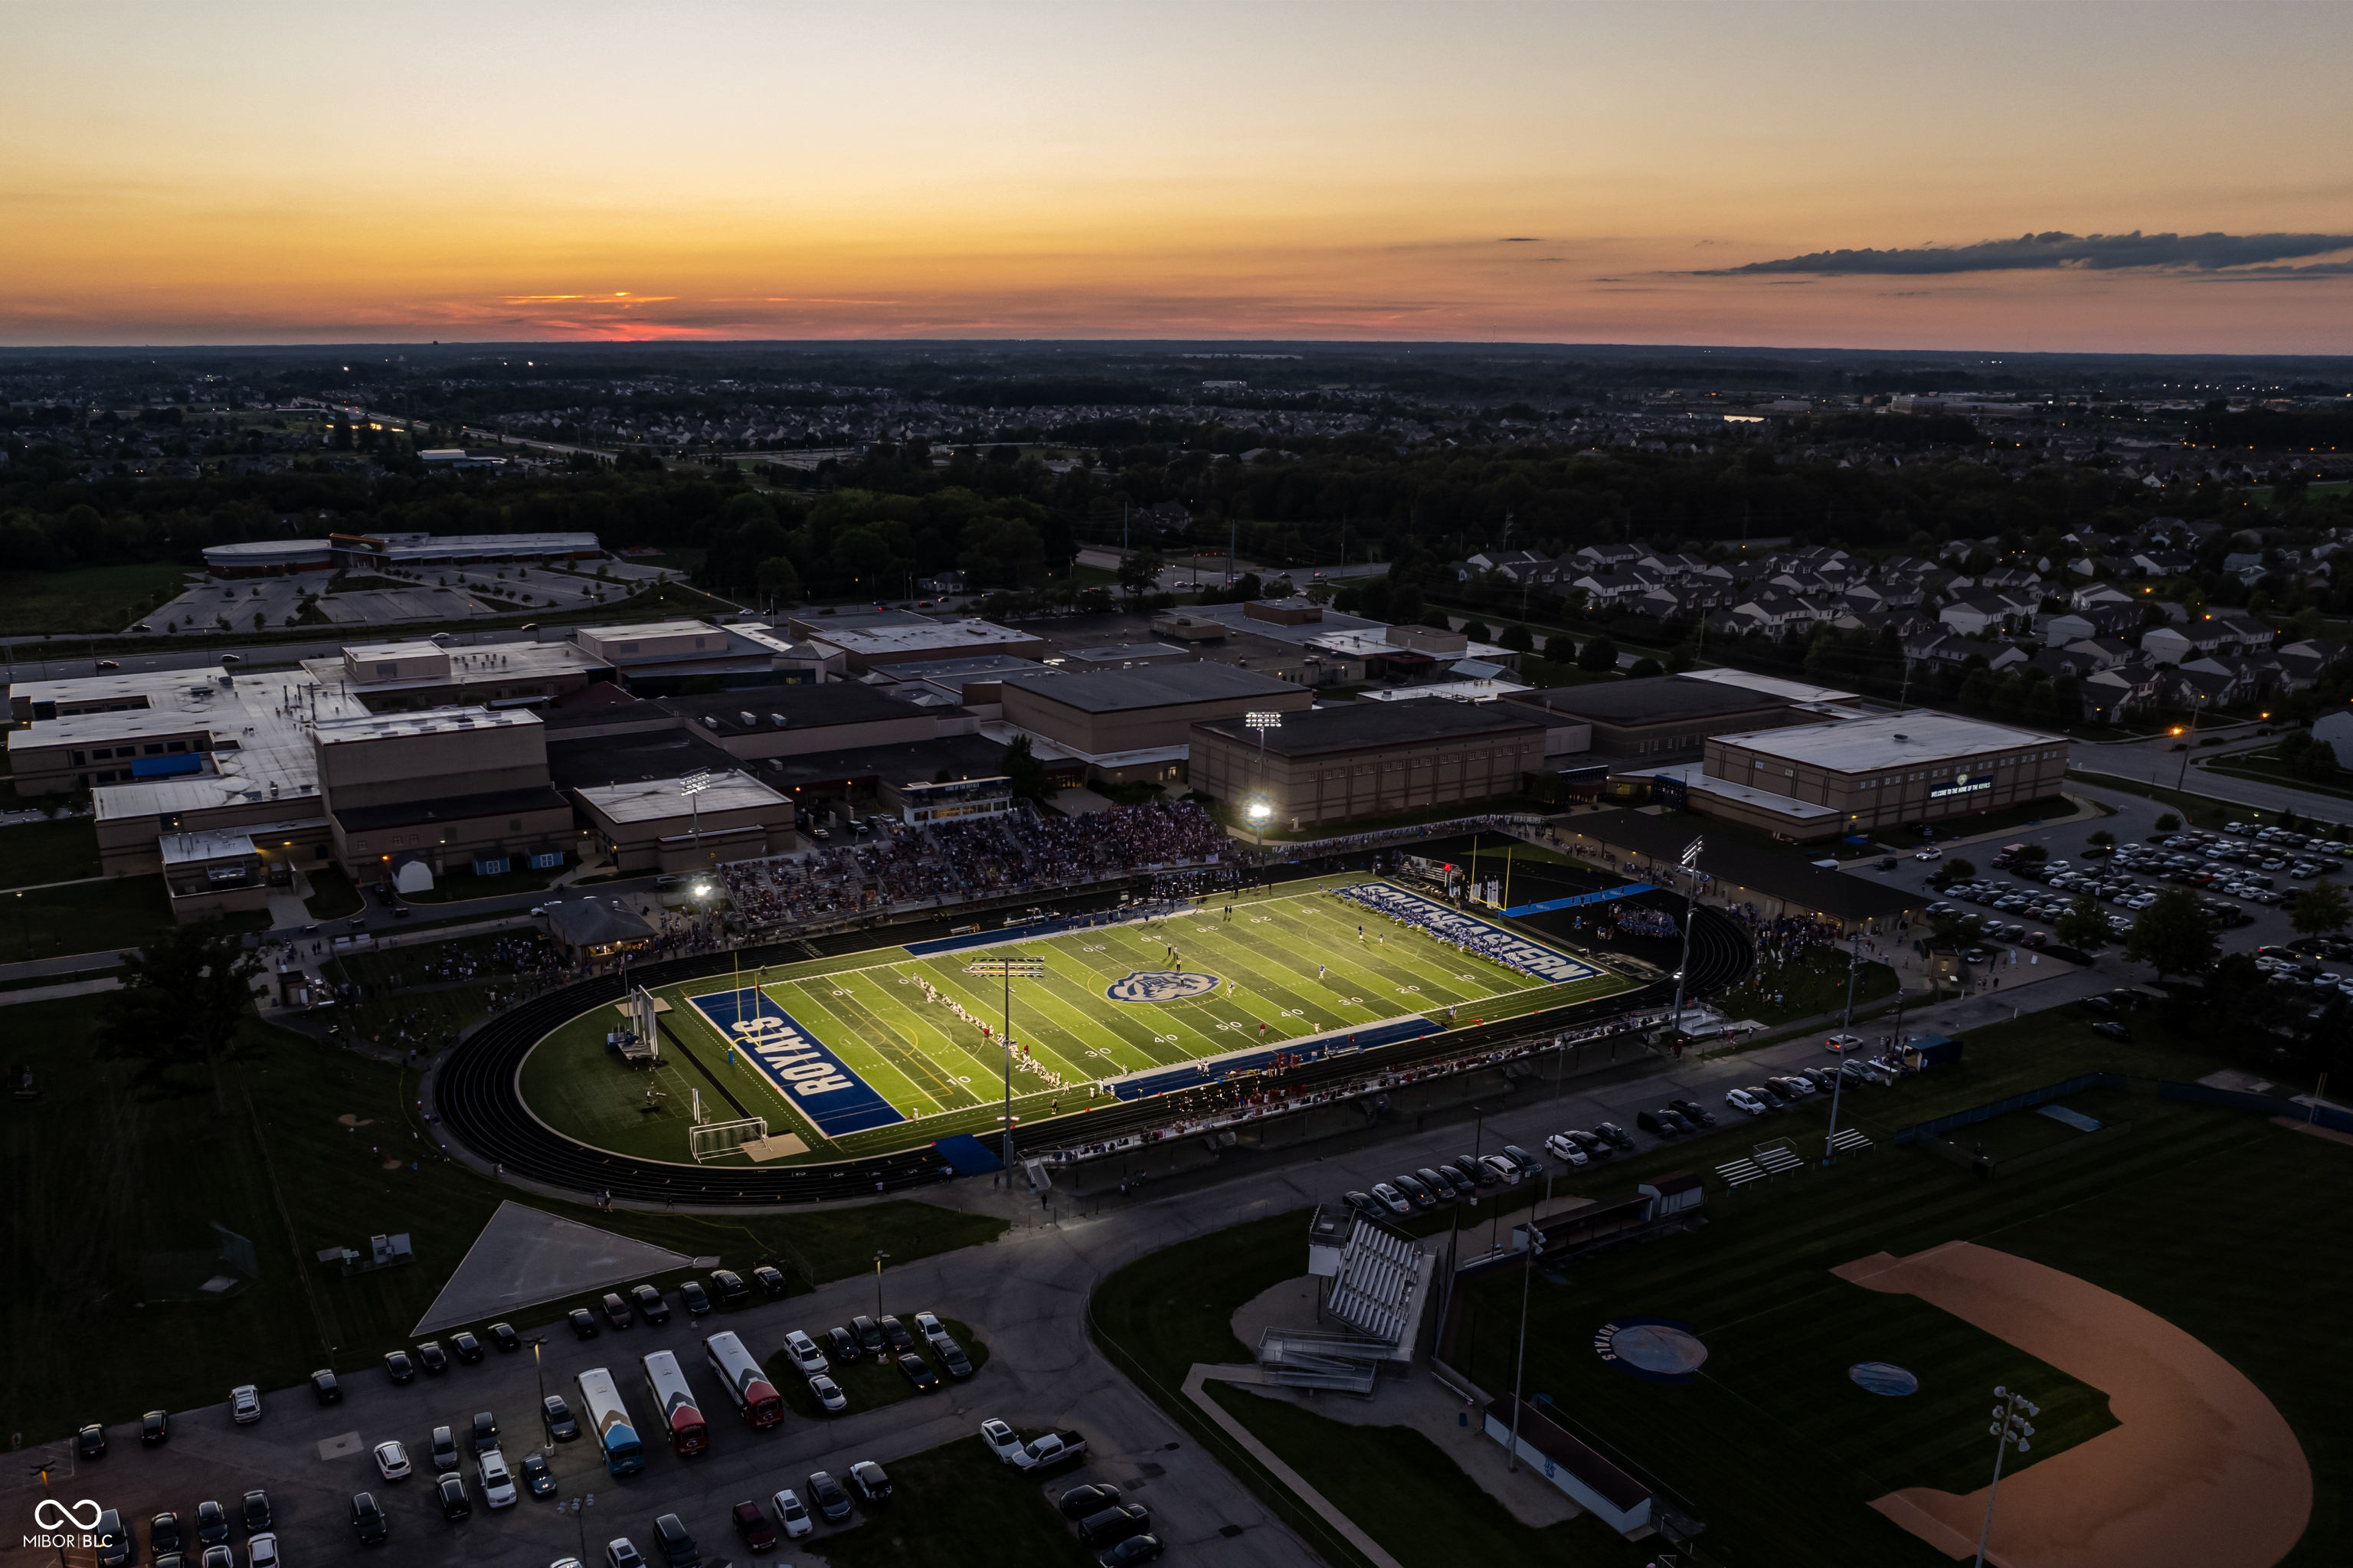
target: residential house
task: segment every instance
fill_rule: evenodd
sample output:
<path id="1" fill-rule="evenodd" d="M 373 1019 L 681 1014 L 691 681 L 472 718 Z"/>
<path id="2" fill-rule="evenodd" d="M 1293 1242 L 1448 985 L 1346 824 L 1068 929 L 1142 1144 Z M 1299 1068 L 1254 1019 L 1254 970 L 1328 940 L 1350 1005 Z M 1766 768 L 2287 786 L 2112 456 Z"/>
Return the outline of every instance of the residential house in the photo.
<path id="1" fill-rule="evenodd" d="M 2136 596 L 2105 581 L 2095 581 L 2073 590 L 2069 596 L 2069 607 L 2076 610 L 2087 610 L 2102 603 L 2136 603 Z"/>
<path id="2" fill-rule="evenodd" d="M 2140 648 L 2159 662 L 2179 665 L 2202 655 L 2220 653 L 2242 653 L 2270 650 L 2274 635 L 2271 628 L 2242 609 L 2218 609 L 2195 620 L 2153 628 L 2140 637 Z"/>
<path id="3" fill-rule="evenodd" d="M 2000 630 L 2012 618 L 2031 617 L 2035 602 L 2006 592 L 1988 591 L 1962 595 L 1940 609 L 1938 619 L 1959 633 L 1973 636 L 1983 634 L 1989 629 Z"/>

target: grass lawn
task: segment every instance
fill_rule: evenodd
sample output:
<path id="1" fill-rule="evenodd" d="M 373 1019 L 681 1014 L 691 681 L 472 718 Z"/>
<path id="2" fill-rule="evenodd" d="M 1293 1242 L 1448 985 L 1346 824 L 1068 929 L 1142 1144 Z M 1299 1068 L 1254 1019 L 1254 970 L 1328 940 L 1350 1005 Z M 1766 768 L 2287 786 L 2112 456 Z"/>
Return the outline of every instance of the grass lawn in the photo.
<path id="1" fill-rule="evenodd" d="M 2215 832 L 2231 822 L 2244 821 L 2269 824 L 2278 822 L 2279 813 L 2201 796 L 2185 793 L 2136 780 L 2070 768 L 2066 776 L 2070 780 L 2149 799 L 2181 817 L 2187 825 Z"/>
<path id="2" fill-rule="evenodd" d="M 1096 1554 L 1081 1545 L 1072 1528 L 1061 1520 L 1051 1500 L 1071 1483 L 1060 1478 L 1041 1482 L 999 1462 L 976 1435 L 888 1464 L 894 1494 L 888 1510 L 857 1514 L 853 1524 L 838 1529 L 823 1526 L 806 1545 L 833 1568 L 920 1568 L 953 1564 L 956 1568 L 1093 1568 Z"/>
<path id="3" fill-rule="evenodd" d="M 1464 1563 L 1605 1564 L 1635 1568 L 1655 1557 L 1655 1550 L 1625 1541 L 1589 1521 L 1570 1520 L 1538 1531 L 1520 1522 L 1457 1466 L 1429 1436 L 1406 1426 L 1356 1427 L 1238 1385 L 1211 1382 L 1204 1390 L 1407 1568 L 1457 1568 Z"/>
<path id="4" fill-rule="evenodd" d="M 536 870 L 528 868 L 494 875 L 478 875 L 462 869 L 438 880 L 429 891 L 403 895 L 404 901 L 420 906 L 461 903 L 472 900 L 542 891 L 572 863 L 568 859 L 565 865 Z"/>
<path id="5" fill-rule="evenodd" d="M 1082 1109 L 1102 1080 L 1290 1040 L 1456 1009 L 1463 1023 L 1573 1002 L 1623 988 L 1616 975 L 1552 985 L 1446 946 L 1302 883 L 1236 904 L 1230 923 L 1218 907 L 1161 922 L 1079 929 L 1018 946 L 1046 959 L 1046 978 L 1015 986 L 1013 1034 L 1025 1049 L 1014 1070 L 1015 1114 L 1029 1118 Z M 978 1026 L 1001 1020 L 1004 992 L 995 982 L 969 975 L 967 952 L 916 959 L 895 948 L 742 976 L 829 1047 L 907 1119 L 828 1142 L 740 1051 L 730 1064 L 727 1043 L 689 1000 L 738 984 L 731 971 L 662 991 L 670 1028 L 747 1110 L 834 1152 L 868 1152 L 958 1133 L 995 1131 L 1002 1107 L 1003 1052 Z M 691 1089 L 711 1095 L 712 1082 L 688 1062 L 666 1063 L 651 1079 L 670 1098 L 649 1110 L 646 1076 L 604 1049 L 618 1014 L 606 1009 L 555 1030 L 525 1060 L 522 1092 L 548 1125 L 590 1144 L 670 1160 L 684 1159 Z M 1105 992 L 1134 972 L 1169 969 L 1171 944 L 1187 972 L 1207 973 L 1237 988 L 1162 1003 L 1114 1002 Z"/>
<path id="6" fill-rule="evenodd" d="M 1925 1568 L 1948 1561 L 1862 1505 L 1897 1486 L 1973 1490 L 1988 1469 L 1981 1410 L 1994 1383 L 2024 1384 L 2040 1405 L 2038 1461 L 2112 1425 L 2104 1394 L 1916 1300 L 1846 1286 L 1827 1269 L 1883 1249 L 1901 1255 L 1960 1238 L 2073 1272 L 2163 1315 L 2224 1353 L 2275 1402 L 2305 1446 L 2316 1485 L 2312 1527 L 2291 1563 L 2341 1560 L 2352 1443 L 2340 1418 L 2353 1374 L 2313 1355 L 2312 1301 L 2333 1299 L 2348 1283 L 2345 1262 L 2305 1248 L 2353 1199 L 2353 1166 L 2340 1148 L 2236 1112 L 2118 1091 L 2086 1091 L 2063 1102 L 2099 1119 L 2132 1119 L 2135 1130 L 2112 1143 L 1990 1183 L 1927 1152 L 1887 1146 L 1894 1128 L 2097 1067 L 2179 1079 L 2211 1070 L 2219 1061 L 2144 1013 L 2130 1045 L 2111 1044 L 2063 1013 L 1971 1032 L 1961 1063 L 1845 1097 L 1841 1118 L 1882 1141 L 1877 1152 L 1728 1197 L 1711 1180 L 1703 1229 L 1535 1277 L 1525 1388 L 1548 1395 L 1564 1424 L 1681 1493 L 1709 1528 L 1701 1544 L 1712 1561 L 1746 1565 L 1869 1563 Z M 1429 1440 L 1400 1429 L 1349 1426 L 1240 1390 L 1210 1385 L 1224 1404 L 1403 1562 L 1630 1562 L 1609 1532 L 1578 1520 L 1553 1531 L 1525 1531 L 1482 1508 Z M 1263 1494 L 1274 1484 L 1202 1428 L 1177 1391 L 1190 1362 L 1247 1360 L 1229 1324 L 1237 1305 L 1303 1269 L 1304 1212 L 1247 1223 L 1143 1258 L 1107 1279 L 1092 1302 L 1094 1332 L 1116 1363 Z M 1631 1312 L 1686 1320 L 1711 1350 L 1701 1378 L 1683 1387 L 1642 1383 L 1607 1367 L 1589 1348 L 1598 1325 Z M 1771 1134 L 1820 1134 L 1819 1106 L 1700 1142 L 1583 1170 L 1555 1184 L 1589 1197 L 1617 1198 L 1635 1181 L 1672 1169 L 1704 1171 Z M 1488 1391 L 1509 1390 L 1523 1281 L 1509 1276 L 1470 1287 L 1455 1362 Z M 1920 1393 L 1896 1401 L 1862 1393 L 1844 1373 L 1860 1360 L 1893 1361 L 1921 1377 Z M 2070 1128 L 2020 1112 L 1955 1135 L 2026 1146 Z M 1483 1553 L 1460 1552 L 1458 1528 L 1488 1543 Z M 1443 1231 L 1448 1215 L 1418 1215 L 1415 1231 Z M 1310 1531 L 1327 1558 L 1354 1560 Z"/>
<path id="7" fill-rule="evenodd" d="M 848 1414 L 920 1396 L 912 1383 L 896 1369 L 895 1358 L 886 1355 L 882 1358 L 864 1357 L 850 1362 L 834 1362 L 828 1372 L 849 1399 Z M 829 1417 L 808 1387 L 807 1377 L 781 1349 L 763 1365 L 794 1413 L 810 1420 L 824 1420 Z M 943 1316 L 942 1322 L 967 1355 L 976 1379 L 988 1361 L 988 1351 L 965 1322 Z M 955 1385 L 927 1345 L 920 1345 L 919 1351 L 942 1379 L 943 1390 Z M 822 1330 L 839 1325 L 810 1323 L 801 1326 L 825 1350 Z"/>
<path id="8" fill-rule="evenodd" d="M 295 1383 L 338 1345 L 337 1366 L 358 1369 L 400 1345 L 503 1198 L 744 1270 L 764 1260 L 826 1280 L 868 1271 L 878 1245 L 906 1260 L 994 1239 L 1004 1224 L 905 1200 L 834 1212 L 773 1215 L 605 1214 L 503 1188 L 445 1157 L 415 1116 L 416 1076 L 250 1022 L 248 1033 L 270 1054 L 230 1069 L 227 1121 L 214 1121 L 206 1097 L 143 1104 L 125 1090 L 125 1064 L 93 1057 L 90 998 L 10 1008 L 10 1059 L 32 1065 L 46 1097 L 14 1107 L 0 1135 L 0 1180 L 10 1194 L 4 1330 L 12 1352 L 0 1368 L 0 1401 L 30 1442 L 66 1435 L 79 1421 L 125 1421 L 145 1407 L 202 1405 L 239 1380 L 275 1389 Z M 189 1255 L 219 1249 L 216 1224 L 253 1244 L 259 1276 L 224 1298 L 164 1299 L 149 1287 L 190 1275 Z M 346 1279 L 313 1254 L 396 1230 L 414 1234 L 418 1265 Z M 586 1296 L 515 1313 L 518 1328 L 554 1323 Z M 667 1288 L 684 1274 L 652 1280 Z"/>
<path id="9" fill-rule="evenodd" d="M 178 594 L 185 587 L 191 568 L 176 562 L 151 562 L 133 565 L 86 567 L 50 572 L 0 572 L 0 633 L 111 633 L 121 631 L 143 613 L 147 600 Z"/>
<path id="10" fill-rule="evenodd" d="M 88 953 L 106 954 L 138 944 L 174 923 L 162 874 L 158 874 L 11 893 L 0 898 L 0 961 Z M 260 931 L 269 928 L 266 911 L 228 916 L 230 929 Z"/>
<path id="11" fill-rule="evenodd" d="M 1773 1026 L 1843 1009 L 1847 999 L 1850 959 L 1845 949 L 1819 945 L 1808 948 L 1788 963 L 1778 964 L 1768 956 L 1762 956 L 1746 981 L 1713 998 L 1713 1003 L 1732 1019 L 1752 1019 Z M 1866 960 L 1856 969 L 1853 994 L 1856 1008 L 1894 994 L 1899 983 L 1894 970 L 1886 964 Z"/>
<path id="12" fill-rule="evenodd" d="M 0 827 L 0 877 L 11 889 L 98 876 L 101 871 L 93 822 L 87 817 Z"/>
<path id="13" fill-rule="evenodd" d="M 344 918 L 360 912 L 365 906 L 363 895 L 340 866 L 330 863 L 315 866 L 307 873 L 312 891 L 305 905 L 314 920 L 322 921 Z"/>
<path id="14" fill-rule="evenodd" d="M 521 931 L 456 938 L 446 942 L 349 953 L 326 965 L 328 978 L 373 989 L 358 1001 L 341 1006 L 334 1020 L 364 1038 L 429 1052 L 439 1049 L 443 1033 L 454 1033 L 488 1016 L 494 999 L 528 994 L 535 986 L 500 963 L 494 954 L 501 944 L 526 943 L 537 948 L 544 939 L 535 931 Z"/>
<path id="15" fill-rule="evenodd" d="M 2202 765 L 2205 771 L 2268 783 L 2338 799 L 2353 800 L 2353 788 L 2348 788 L 2348 776 L 2339 771 L 2327 779 L 2315 780 L 2279 760 L 2275 748 L 2265 748 L 2254 751 L 2233 753 L 2206 760 Z"/>

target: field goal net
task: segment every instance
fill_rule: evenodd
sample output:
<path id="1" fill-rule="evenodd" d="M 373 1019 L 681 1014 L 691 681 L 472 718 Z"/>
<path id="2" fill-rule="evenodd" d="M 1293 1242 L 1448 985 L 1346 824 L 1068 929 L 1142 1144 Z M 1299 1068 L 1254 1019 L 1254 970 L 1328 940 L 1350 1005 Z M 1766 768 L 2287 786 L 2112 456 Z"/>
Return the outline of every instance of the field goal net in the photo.
<path id="1" fill-rule="evenodd" d="M 765 1139 L 769 1133 L 765 1118 L 753 1117 L 744 1119 L 695 1126 L 690 1129 L 690 1153 L 698 1163 L 733 1152 L 744 1143 Z"/>

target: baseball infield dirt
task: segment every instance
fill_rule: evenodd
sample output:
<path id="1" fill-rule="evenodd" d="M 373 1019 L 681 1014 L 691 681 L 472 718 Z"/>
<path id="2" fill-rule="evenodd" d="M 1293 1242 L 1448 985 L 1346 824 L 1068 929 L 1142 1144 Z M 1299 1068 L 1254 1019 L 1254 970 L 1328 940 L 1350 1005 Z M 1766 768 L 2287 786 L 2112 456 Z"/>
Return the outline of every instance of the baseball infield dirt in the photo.
<path id="1" fill-rule="evenodd" d="M 1832 1269 L 1833 1274 L 1869 1289 L 1918 1297 L 2106 1393 L 2118 1427 L 2002 1478 L 1988 1557 L 2008 1568 L 2270 1568 L 2295 1544 L 2306 1526 L 2314 1492 L 2307 1460 L 2288 1425 L 2259 1389 L 2214 1351 L 2155 1314 L 2071 1275 L 1996 1250 L 1957 1241 L 1902 1259 L 1882 1253 Z M 1987 1501 L 1986 1489 L 1963 1496 L 1915 1487 L 1876 1499 L 1870 1506 L 1956 1559 L 1973 1554 Z"/>

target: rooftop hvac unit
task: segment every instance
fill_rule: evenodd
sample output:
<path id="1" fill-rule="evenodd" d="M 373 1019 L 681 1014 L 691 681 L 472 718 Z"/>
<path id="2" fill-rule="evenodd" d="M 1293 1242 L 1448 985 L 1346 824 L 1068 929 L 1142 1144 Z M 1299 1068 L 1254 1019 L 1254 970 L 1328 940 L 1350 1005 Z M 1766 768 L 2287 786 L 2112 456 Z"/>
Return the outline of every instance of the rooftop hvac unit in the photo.
<path id="1" fill-rule="evenodd" d="M 756 727 L 757 720 L 757 715 L 748 711 L 739 712 L 738 717 L 744 727 L 748 729 Z"/>
<path id="2" fill-rule="evenodd" d="M 788 715 L 776 712 L 771 712 L 768 716 L 772 724 L 776 727 L 780 728 L 788 727 L 790 721 Z"/>

